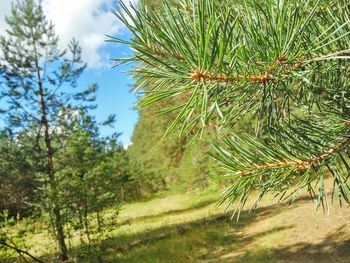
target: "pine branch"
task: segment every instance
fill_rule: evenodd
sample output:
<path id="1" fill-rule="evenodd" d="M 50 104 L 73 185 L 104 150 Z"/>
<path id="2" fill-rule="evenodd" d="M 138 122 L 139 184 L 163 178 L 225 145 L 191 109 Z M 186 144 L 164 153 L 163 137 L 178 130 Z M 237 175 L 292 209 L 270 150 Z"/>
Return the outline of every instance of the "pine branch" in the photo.
<path id="1" fill-rule="evenodd" d="M 283 54 L 281 54 L 278 59 L 271 64 L 268 70 L 264 73 L 260 75 L 253 75 L 255 74 L 244 76 L 240 75 L 234 76 L 226 76 L 226 75 L 222 73 L 220 74 L 216 74 L 208 72 L 203 72 L 199 69 L 197 69 L 192 73 L 190 73 L 191 79 L 195 81 L 205 80 L 206 81 L 216 81 L 228 83 L 230 82 L 234 82 L 247 81 L 261 83 L 263 84 L 268 82 L 272 80 L 273 78 L 273 73 L 277 66 L 281 64 L 286 61 L 286 56 Z"/>
<path id="2" fill-rule="evenodd" d="M 241 170 L 236 173 L 242 175 L 246 175 L 250 173 L 255 172 L 258 170 L 267 170 L 275 168 L 289 167 L 294 168 L 298 171 L 305 171 L 313 167 L 316 167 L 321 164 L 326 160 L 336 153 L 345 149 L 350 143 L 350 129 L 349 131 L 340 142 L 326 150 L 321 154 L 310 159 L 305 161 L 301 160 L 285 161 L 269 163 L 264 163 L 259 165 L 253 164 L 253 168 L 245 170 Z M 350 121 L 345 121 L 346 126 L 350 125 Z"/>
<path id="3" fill-rule="evenodd" d="M 273 191 L 282 196 L 291 188 L 296 187 L 292 194 L 293 198 L 305 186 L 315 198 L 313 182 L 318 182 L 319 188 L 317 207 L 328 197 L 323 183 L 327 168 L 334 178 L 333 195 L 337 186 L 341 198 L 348 202 L 347 179 L 346 174 L 350 174 L 348 147 L 350 143 L 350 132 L 348 124 L 350 118 L 349 97 L 350 25 L 347 0 L 289 1 L 241 1 L 183 0 L 179 6 L 172 6 L 163 1 L 162 12 L 150 12 L 142 5 L 127 7 L 123 2 L 114 14 L 132 31 L 133 38 L 128 41 L 117 39 L 110 40 L 128 45 L 135 50 L 133 56 L 115 61 L 121 63 L 138 63 L 132 74 L 137 79 L 136 92 L 142 92 L 138 105 L 142 107 L 177 96 L 179 103 L 162 112 L 171 112 L 175 109 L 179 113 L 167 130 L 166 136 L 178 127 L 181 134 L 199 134 L 213 122 L 224 134 L 231 133 L 233 127 L 239 124 L 254 123 L 254 132 L 258 138 L 247 136 L 221 139 L 225 146 L 218 142 L 213 144 L 216 151 L 214 157 L 228 172 L 225 178 L 232 179 L 232 184 L 224 194 L 222 202 L 227 201 L 229 205 L 239 200 L 237 211 L 241 211 L 250 193 L 255 190 L 260 190 L 259 201 L 266 192 Z"/>
<path id="4" fill-rule="evenodd" d="M 254 190 L 259 190 L 260 194 L 257 201 L 254 205 L 254 208 L 265 194 L 270 191 L 276 192 L 277 196 L 283 197 L 288 190 L 295 188 L 285 199 L 290 199 L 294 200 L 298 192 L 303 188 L 313 189 L 310 183 L 317 181 L 323 184 L 324 172 L 321 168 L 326 167 L 333 176 L 335 184 L 340 192 L 339 197 L 349 203 L 350 185 L 347 184 L 348 176 L 342 170 L 342 166 L 347 168 L 349 174 L 350 168 L 348 164 L 348 159 L 343 157 L 341 153 L 346 151 L 350 144 L 350 129 L 347 121 L 333 119 L 328 123 L 329 127 L 321 127 L 315 122 L 300 121 L 295 127 L 283 128 L 286 136 L 282 135 L 281 140 L 266 144 L 253 137 L 233 138 L 223 138 L 227 150 L 218 144 L 213 144 L 216 151 L 212 156 L 224 166 L 229 173 L 223 177 L 233 181 L 232 186 L 225 191 L 220 203 L 228 202 L 229 207 L 239 196 L 243 196 L 237 206 L 237 213 L 241 211 L 249 194 Z M 317 209 L 326 197 L 326 189 L 322 186 L 317 198 Z M 315 149 L 311 155 L 310 149 Z M 315 135 L 314 130 L 320 131 Z M 306 128 L 310 132 L 303 132 Z M 333 197 L 336 190 L 334 186 Z M 314 196 L 313 191 L 309 193 Z"/>
<path id="5" fill-rule="evenodd" d="M 176 125 L 181 125 L 183 131 L 192 129 L 186 119 L 190 119 L 194 107 L 202 119 L 206 119 L 202 105 L 219 105 L 211 116 L 215 119 L 219 115 L 224 116 L 219 124 L 232 128 L 245 112 L 252 112 L 253 117 L 259 114 L 274 123 L 280 119 L 280 111 L 284 110 L 284 114 L 288 119 L 291 111 L 283 109 L 274 109 L 274 101 L 279 100 L 283 106 L 289 103 L 289 108 L 299 107 L 301 101 L 311 107 L 309 97 L 315 94 L 315 90 L 312 86 L 312 79 L 318 79 L 327 70 L 337 74 L 338 65 L 331 61 L 348 59 L 347 50 L 343 50 L 346 45 L 350 23 L 342 14 L 332 23 L 327 22 L 333 19 L 328 11 L 335 6 L 328 6 L 318 1 L 301 3 L 294 2 L 277 4 L 272 2 L 226 5 L 215 4 L 211 1 L 188 1 L 180 3 L 185 7 L 190 5 L 192 12 L 190 17 L 187 8 L 175 8 L 164 2 L 162 12 L 152 13 L 142 6 L 131 6 L 131 10 L 124 4 L 120 2 L 120 9 L 113 12 L 133 32 L 134 38 L 129 41 L 113 38 L 109 40 L 129 45 L 136 51 L 130 58 L 120 59 L 120 63 L 141 62 L 133 72 L 139 84 L 135 89 L 139 91 L 145 89 L 149 90 L 140 101 L 139 106 L 142 107 L 170 97 L 186 95 L 189 100 L 192 94 L 196 97 L 192 102 L 192 107 L 183 107 L 182 116 L 177 119 Z M 207 89 L 199 89 L 189 95 L 190 90 L 194 91 L 198 82 Z M 162 90 L 167 91 L 171 89 L 177 92 L 171 93 L 155 94 Z M 263 106 L 267 104 L 273 110 L 265 111 Z M 219 91 L 216 84 L 224 85 Z M 335 5 L 337 9 L 342 12 L 340 6 Z M 145 85 L 149 80 L 153 85 Z M 255 99 L 262 97 L 264 101 Z M 304 41 L 308 41 L 308 47 Z M 318 18 L 322 15 L 323 19 Z"/>

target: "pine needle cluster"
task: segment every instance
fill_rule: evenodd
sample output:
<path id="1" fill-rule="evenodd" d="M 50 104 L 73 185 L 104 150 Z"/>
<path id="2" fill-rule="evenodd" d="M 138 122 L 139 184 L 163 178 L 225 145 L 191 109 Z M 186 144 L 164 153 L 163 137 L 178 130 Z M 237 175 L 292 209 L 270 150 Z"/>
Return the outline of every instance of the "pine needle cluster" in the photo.
<path id="1" fill-rule="evenodd" d="M 110 41 L 129 45 L 134 51 L 132 56 L 115 61 L 119 63 L 131 63 L 134 67 L 132 74 L 137 80 L 136 91 L 143 93 L 138 105 L 142 107 L 170 97 L 179 97 L 179 104 L 162 112 L 177 111 L 177 116 L 164 136 L 178 128 L 181 134 L 200 134 L 209 126 L 215 125 L 218 129 L 218 140 L 213 143 L 214 151 L 213 156 L 224 168 L 226 172 L 222 177 L 230 180 L 231 186 L 223 193 L 222 200 L 230 205 L 238 200 L 237 213 L 242 210 L 250 193 L 258 190 L 260 194 L 254 208 L 266 192 L 273 192 L 283 200 L 293 200 L 304 187 L 317 201 L 317 208 L 321 206 L 328 207 L 328 193 L 324 181 L 327 176 L 333 177 L 332 198 L 349 203 L 350 183 L 350 151 L 350 6 L 347 0 L 263 0 L 238 1 L 228 0 L 183 0 L 171 5 L 165 0 L 159 12 L 152 12 L 142 5 L 127 6 L 121 2 L 114 14 L 126 25 L 133 35 L 130 41 L 111 37 Z M 247 120 L 256 127 L 249 135 L 235 134 L 234 127 Z"/>

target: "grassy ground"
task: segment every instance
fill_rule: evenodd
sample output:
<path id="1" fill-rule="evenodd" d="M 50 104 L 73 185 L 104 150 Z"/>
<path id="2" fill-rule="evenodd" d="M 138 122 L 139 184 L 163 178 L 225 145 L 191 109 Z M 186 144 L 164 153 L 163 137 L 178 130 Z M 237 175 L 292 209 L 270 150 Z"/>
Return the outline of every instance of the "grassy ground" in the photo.
<path id="1" fill-rule="evenodd" d="M 321 212 L 313 214 L 314 204 L 306 198 L 301 198 L 291 206 L 275 205 L 271 200 L 267 200 L 263 206 L 250 214 L 244 214 L 239 222 L 233 221 L 219 209 L 209 205 L 193 210 L 180 211 L 170 215 L 168 213 L 160 214 L 155 217 L 142 220 L 143 229 L 150 228 L 140 234 L 130 234 L 127 239 L 121 240 L 115 239 L 105 259 L 109 262 L 226 262 L 349 262 L 350 254 L 350 207 L 341 208 L 333 207 L 328 216 Z M 129 227 L 139 229 L 140 221 L 131 221 Z M 125 245 L 120 247 L 121 242 L 126 241 L 133 245 L 125 249 Z M 158 222 L 162 227 L 155 227 L 154 222 Z M 142 240 L 143 237 L 145 242 L 136 242 L 132 240 Z"/>
<path id="2" fill-rule="evenodd" d="M 251 214 L 243 213 L 239 222 L 230 219 L 230 214 L 225 214 L 222 207 L 216 207 L 214 201 L 217 196 L 216 190 L 198 193 L 189 193 L 160 197 L 152 200 L 125 205 L 120 213 L 117 226 L 109 233 L 111 238 L 106 243 L 106 252 L 103 258 L 104 262 L 140 262 L 144 263 L 169 262 L 303 262 L 350 262 L 350 207 L 332 207 L 329 216 L 320 211 L 314 214 L 314 204 L 307 198 L 300 198 L 292 206 L 278 205 L 269 197 L 264 201 L 262 206 Z M 49 253 L 52 246 L 44 231 L 31 236 L 30 240 L 33 247 L 32 252 L 41 255 Z M 112 216 L 113 210 L 104 212 L 106 217 Z M 79 260 L 76 262 L 93 262 L 90 260 Z"/>

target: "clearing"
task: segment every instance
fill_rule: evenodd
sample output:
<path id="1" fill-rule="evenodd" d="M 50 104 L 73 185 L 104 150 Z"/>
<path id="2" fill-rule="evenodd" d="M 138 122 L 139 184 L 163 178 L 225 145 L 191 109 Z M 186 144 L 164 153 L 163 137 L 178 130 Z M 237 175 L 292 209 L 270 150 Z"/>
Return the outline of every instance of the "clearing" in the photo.
<path id="1" fill-rule="evenodd" d="M 265 198 L 258 209 L 251 213 L 242 212 L 239 222 L 230 219 L 231 213 L 224 213 L 224 207 L 216 207 L 214 202 L 218 192 L 211 190 L 203 192 L 191 192 L 161 197 L 150 200 L 125 205 L 119 215 L 118 224 L 111 233 L 112 238 L 107 242 L 107 251 L 104 255 L 104 262 L 140 262 L 144 263 L 169 262 L 280 262 L 350 262 L 350 206 L 345 205 L 341 208 L 336 204 L 330 207 L 330 214 L 323 213 L 322 209 L 314 213 L 315 204 L 307 197 L 303 195 L 290 206 L 278 204 L 270 197 Z M 39 256 L 47 255 L 50 250 L 44 250 L 50 245 L 45 245 L 44 239 L 48 240 L 47 235 L 42 232 L 30 237 L 33 247 L 32 252 Z M 93 262 L 82 259 L 78 262 Z M 105 211 L 106 217 L 112 211 Z"/>

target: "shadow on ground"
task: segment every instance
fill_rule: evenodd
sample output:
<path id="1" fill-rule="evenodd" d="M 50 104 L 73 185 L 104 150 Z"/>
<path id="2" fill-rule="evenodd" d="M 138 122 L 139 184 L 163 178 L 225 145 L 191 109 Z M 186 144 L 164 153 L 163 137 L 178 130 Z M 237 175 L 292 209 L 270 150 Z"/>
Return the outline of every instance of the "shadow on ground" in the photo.
<path id="1" fill-rule="evenodd" d="M 305 239 L 299 238 L 290 243 L 274 244 L 276 237 L 283 236 L 296 229 L 298 223 L 287 219 L 284 224 L 269 225 L 262 230 L 247 233 L 243 231 L 262 221 L 273 221 L 276 217 L 282 215 L 288 217 L 289 214 L 300 213 L 299 207 L 304 209 L 305 202 L 311 202 L 305 198 L 300 198 L 291 206 L 280 205 L 276 204 L 258 208 L 251 213 L 243 212 L 238 222 L 230 218 L 231 212 L 223 213 L 187 223 L 175 224 L 147 231 L 141 234 L 125 235 L 109 239 L 96 245 L 103 249 L 102 262 L 108 263 L 117 262 L 140 262 L 144 263 L 165 262 L 204 262 L 208 263 L 221 262 L 309 262 L 350 262 L 350 238 L 346 227 L 342 226 L 331 232 L 324 238 L 310 242 L 297 242 Z M 97 258 L 90 257 L 78 257 L 76 262 L 98 262 Z M 87 250 L 86 246 L 80 246 L 73 249 L 73 254 L 76 256 Z M 268 247 L 258 246 L 261 239 L 269 241 L 273 244 Z M 164 214 L 177 213 L 173 211 Z M 46 258 L 53 258 L 48 254 Z"/>
<path id="2" fill-rule="evenodd" d="M 212 260 L 209 262 L 282 262 L 286 262 L 311 263 L 315 262 L 319 263 L 342 262 L 346 263 L 350 262 L 350 239 L 346 238 L 347 234 L 342 231 L 343 227 L 340 227 L 337 232 L 328 236 L 323 240 L 315 244 L 311 244 L 302 242 L 288 246 L 275 249 L 260 250 L 253 252 L 248 251 L 242 255 L 231 257 L 224 254 L 220 255 L 222 259 Z M 241 244 L 245 243 L 244 238 Z"/>

